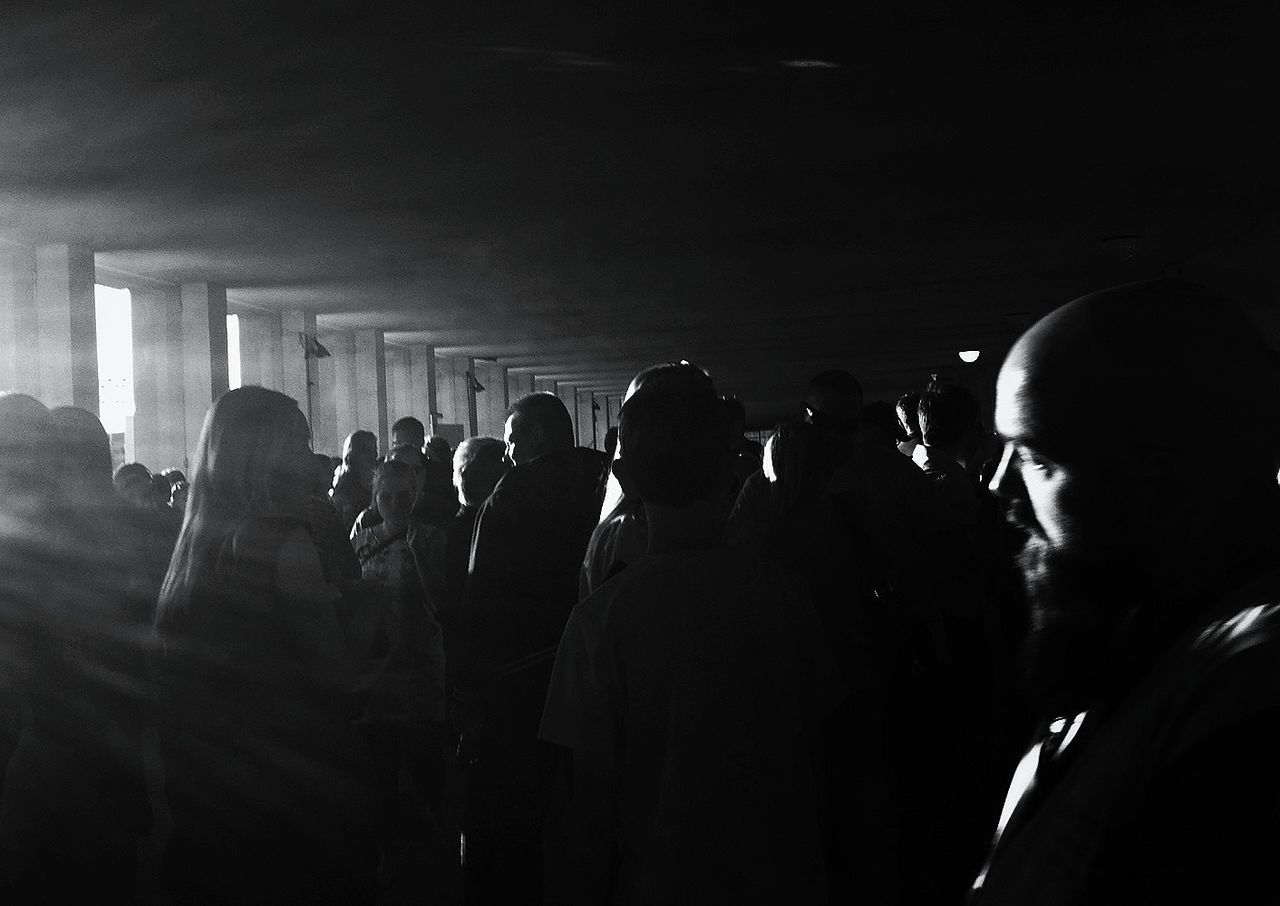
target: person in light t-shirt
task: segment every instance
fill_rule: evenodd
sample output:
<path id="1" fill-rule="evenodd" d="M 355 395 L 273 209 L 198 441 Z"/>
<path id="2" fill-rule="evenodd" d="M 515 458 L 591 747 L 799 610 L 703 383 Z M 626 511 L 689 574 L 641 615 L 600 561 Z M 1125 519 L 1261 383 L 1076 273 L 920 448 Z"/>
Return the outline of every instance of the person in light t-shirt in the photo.
<path id="1" fill-rule="evenodd" d="M 826 884 L 819 816 L 822 788 L 819 726 L 845 695 L 844 685 L 816 634 L 810 604 L 793 575 L 743 550 L 724 545 L 723 497 L 733 485 L 713 383 L 698 367 L 683 363 L 660 367 L 621 411 L 621 468 L 644 502 L 651 533 L 648 552 L 581 602 L 573 612 L 559 647 L 539 735 L 572 753 L 566 812 L 568 861 L 559 891 L 576 903 L 825 903 Z"/>

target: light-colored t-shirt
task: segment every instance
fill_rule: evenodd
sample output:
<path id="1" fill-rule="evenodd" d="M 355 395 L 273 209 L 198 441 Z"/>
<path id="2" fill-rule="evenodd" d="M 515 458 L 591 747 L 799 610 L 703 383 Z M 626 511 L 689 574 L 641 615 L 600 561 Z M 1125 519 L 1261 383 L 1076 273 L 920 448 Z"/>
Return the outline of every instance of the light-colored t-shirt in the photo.
<path id="1" fill-rule="evenodd" d="M 615 903 L 691 902 L 825 902 L 825 876 L 818 825 L 819 788 L 814 766 L 820 720 L 841 702 L 846 691 L 816 631 L 809 602 L 799 593 L 794 579 L 773 565 L 736 547 L 644 555 L 579 604 L 570 618 L 558 652 L 540 731 L 541 739 L 581 752 L 604 754 L 620 766 L 617 841 L 620 863 Z"/>

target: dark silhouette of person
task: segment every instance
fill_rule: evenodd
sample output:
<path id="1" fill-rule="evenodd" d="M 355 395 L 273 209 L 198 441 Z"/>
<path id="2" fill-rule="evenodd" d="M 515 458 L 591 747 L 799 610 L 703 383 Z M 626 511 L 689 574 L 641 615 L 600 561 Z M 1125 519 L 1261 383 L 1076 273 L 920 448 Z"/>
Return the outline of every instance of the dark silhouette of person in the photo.
<path id="1" fill-rule="evenodd" d="M 1276 372 L 1261 336 L 1242 311 L 1197 284 L 1169 279 L 1120 286 L 1073 300 L 1040 320 L 1018 340 L 1001 366 L 994 423 L 1004 442 L 1003 457 L 991 484 L 1026 537 L 1019 559 L 1031 612 L 1024 652 L 1024 687 L 1040 720 L 1035 740 L 1012 776 L 990 858 L 975 880 L 972 899 L 983 906 L 1187 902 L 1258 902 L 1275 890 L 1273 858 L 1280 836 L 1280 542 L 1280 493 L 1274 472 L 1280 445 Z M 1208 447 L 1185 424 L 1187 413 L 1217 411 L 1221 443 Z M 1145 431 L 1135 437 L 1130 412 L 1094 404 L 1119 392 L 1142 401 Z M 1127 438 L 1121 453 L 1112 440 L 1121 433 Z"/>
<path id="2" fill-rule="evenodd" d="M 341 467 L 335 478 L 330 498 L 333 505 L 339 512 L 345 532 L 349 534 L 357 518 L 372 502 L 371 480 L 373 468 L 378 459 L 378 439 L 371 431 L 359 430 L 348 435 L 344 442 Z"/>
<path id="3" fill-rule="evenodd" d="M 563 402 L 550 392 L 525 395 L 511 407 L 503 438 L 512 468 L 502 477 L 476 516 L 466 589 L 451 654 L 455 653 L 454 690 L 461 733 L 460 752 L 469 766 L 463 824 L 468 844 L 464 877 L 468 903 L 518 903 L 541 896 L 542 834 L 555 764 L 554 750 L 537 742 L 536 734 L 555 648 L 577 597 L 578 571 L 601 506 L 598 491 L 603 459 L 601 452 L 575 446 L 571 417 Z"/>
<path id="4" fill-rule="evenodd" d="M 375 894 L 374 792 L 368 750 L 351 722 L 348 698 L 354 671 L 336 613 L 339 590 L 326 582 L 308 527 L 308 504 L 315 479 L 306 419 L 289 396 L 258 387 L 240 387 L 222 395 L 207 414 L 196 449 L 186 518 L 161 594 L 155 622 L 151 671 L 159 708 L 161 749 L 172 828 L 161 865 L 163 885 L 175 904 L 250 902 L 369 903 Z"/>
<path id="5" fill-rule="evenodd" d="M 420 420 L 412 416 L 404 416 L 395 421 L 391 429 L 391 447 L 406 445 L 416 447 L 422 451 L 426 445 L 426 436 L 425 427 Z"/>
<path id="6" fill-rule="evenodd" d="M 540 737 L 571 751 L 565 877 L 557 886 L 573 902 L 826 903 L 827 894 L 819 816 L 822 802 L 820 724 L 846 691 L 818 635 L 808 599 L 792 575 L 748 549 L 725 545 L 724 499 L 735 485 L 725 424 L 711 379 L 694 366 L 685 363 L 659 367 L 622 406 L 619 469 L 634 486 L 648 514 L 649 551 L 575 607 L 560 646 L 541 724 Z"/>
<path id="7" fill-rule="evenodd" d="M 142 896 L 136 885 L 138 840 L 151 829 L 152 818 L 143 769 L 143 729 L 150 715 L 143 646 L 173 539 L 155 524 L 156 510 L 140 510 L 119 499 L 113 489 L 109 440 L 97 417 L 82 409 L 61 406 L 48 413 L 49 434 L 43 456 L 55 480 L 39 527 L 44 576 L 41 592 L 26 615 L 22 689 L 24 721 L 20 740 L 8 767 L 7 781 L 0 805 L 0 871 L 6 896 L 17 902 L 135 902 Z"/>

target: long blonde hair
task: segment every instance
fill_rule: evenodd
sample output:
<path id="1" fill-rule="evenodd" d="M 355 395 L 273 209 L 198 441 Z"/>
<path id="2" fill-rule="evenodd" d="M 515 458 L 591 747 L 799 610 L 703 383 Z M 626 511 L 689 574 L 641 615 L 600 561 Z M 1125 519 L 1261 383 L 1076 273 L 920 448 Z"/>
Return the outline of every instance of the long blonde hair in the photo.
<path id="1" fill-rule="evenodd" d="M 255 385 L 233 389 L 219 398 L 206 415 L 195 454 L 188 499 L 181 530 L 160 594 L 157 627 L 188 603 L 193 588 L 201 582 L 225 580 L 226 556 L 235 533 L 251 518 L 262 516 L 305 518 L 307 475 L 299 447 L 306 445 L 307 424 L 294 398 Z"/>

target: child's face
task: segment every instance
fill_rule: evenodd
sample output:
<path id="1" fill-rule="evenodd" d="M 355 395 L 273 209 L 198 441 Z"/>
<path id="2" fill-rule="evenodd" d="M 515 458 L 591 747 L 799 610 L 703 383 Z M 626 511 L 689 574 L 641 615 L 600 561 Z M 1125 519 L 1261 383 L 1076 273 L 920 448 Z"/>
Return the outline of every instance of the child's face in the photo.
<path id="1" fill-rule="evenodd" d="M 376 505 L 386 525 L 390 528 L 398 528 L 407 523 L 415 498 L 415 489 L 412 477 L 383 479 L 379 484 L 376 496 Z"/>

